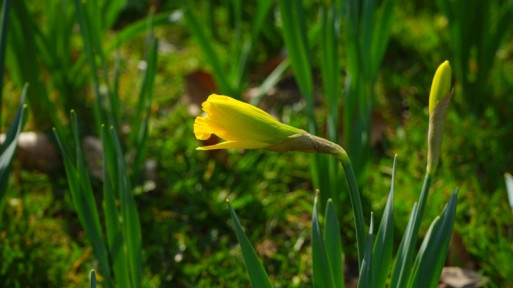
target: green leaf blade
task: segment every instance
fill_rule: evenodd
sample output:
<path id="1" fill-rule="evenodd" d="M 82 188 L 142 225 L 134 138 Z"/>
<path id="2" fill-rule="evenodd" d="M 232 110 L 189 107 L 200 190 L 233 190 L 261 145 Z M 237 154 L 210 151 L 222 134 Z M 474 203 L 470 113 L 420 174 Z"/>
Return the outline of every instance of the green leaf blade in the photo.
<path id="1" fill-rule="evenodd" d="M 291 60 L 291 64 L 301 92 L 307 103 L 307 109 L 313 113 L 313 84 L 310 59 L 310 55 L 307 38 L 305 33 L 306 29 L 304 29 L 306 25 L 301 5 L 301 1 L 287 0 L 278 2 L 282 23 L 282 33 L 287 51 Z M 313 117 L 312 113 L 309 117 Z"/>
<path id="2" fill-rule="evenodd" d="M 371 213 L 371 217 L 369 232 L 365 249 L 365 253 L 363 259 L 360 269 L 360 273 L 358 281 L 358 288 L 364 288 L 373 287 L 373 273 L 372 266 L 373 257 L 372 253 L 373 233 L 373 213 Z"/>
<path id="3" fill-rule="evenodd" d="M 238 97 L 238 95 L 234 95 L 233 88 L 230 84 L 228 77 L 229 73 L 226 72 L 219 61 L 219 57 L 214 50 L 212 44 L 212 39 L 209 39 L 204 30 L 205 30 L 200 24 L 197 17 L 193 13 L 187 1 L 182 0 L 181 2 L 184 9 L 184 15 L 188 26 L 191 32 L 194 36 L 206 60 L 209 64 L 213 71 L 213 76 L 219 89 L 221 93 L 228 95 L 232 97 Z"/>
<path id="4" fill-rule="evenodd" d="M 452 194 L 450 199 L 441 216 L 436 218 L 433 222 L 420 248 L 416 259 L 413 265 L 412 272 L 409 279 L 408 287 L 415 288 L 433 288 L 437 286 L 447 255 L 449 244 L 452 236 L 452 232 L 456 211 L 457 189 Z"/>
<path id="5" fill-rule="evenodd" d="M 339 287 L 344 288 L 343 252 L 338 219 L 332 200 L 330 198 L 326 206 L 325 218 L 325 222 L 324 227 L 325 227 L 324 240 L 327 257 L 331 270 L 331 274 L 333 278 L 333 286 L 339 288 Z"/>
<path id="6" fill-rule="evenodd" d="M 70 114 L 71 120 L 72 132 L 75 144 L 75 148 L 77 155 L 73 158 L 66 147 L 71 145 L 64 142 L 55 129 L 53 130 L 62 153 L 67 178 L 72 200 L 74 204 L 80 222 L 86 233 L 97 256 L 102 273 L 108 286 L 112 286 L 111 274 L 107 251 L 100 223 L 98 211 L 92 190 L 89 175 L 87 171 L 86 166 L 82 158 L 79 139 L 77 118 L 75 113 L 72 110 Z"/>
<path id="7" fill-rule="evenodd" d="M 114 193 L 117 191 L 112 182 L 112 175 L 117 175 L 108 172 L 110 171 L 108 170 L 117 171 L 116 167 L 111 167 L 116 165 L 114 148 L 108 132 L 105 127 L 102 127 L 103 157 L 104 169 L 103 196 L 104 201 L 103 202 L 108 249 L 111 257 L 116 282 L 119 287 L 131 287 L 130 280 L 130 274 L 128 264 L 129 262 L 125 250 L 126 244 L 121 227 L 119 211 L 116 206 L 116 197 Z"/>
<path id="8" fill-rule="evenodd" d="M 119 190 L 120 207 L 123 223 L 122 221 L 123 233 L 126 237 L 128 261 L 130 269 L 132 287 L 140 287 L 142 280 L 142 257 L 141 253 L 142 249 L 142 238 L 139 215 L 132 191 L 125 164 L 120 141 L 116 132 L 113 127 L 110 127 L 111 136 L 113 140 L 117 162 L 117 174 L 116 176 L 117 186 Z"/>
<path id="9" fill-rule="evenodd" d="M 395 189 L 394 182 L 395 184 L 395 179 L 397 156 L 395 156 L 394 159 L 392 174 L 391 186 L 389 195 L 374 245 L 373 252 L 373 274 L 372 278 L 374 287 L 378 288 L 386 286 L 386 282 L 389 271 L 392 258 L 394 225 L 393 210 L 393 205 Z"/>
<path id="10" fill-rule="evenodd" d="M 9 176 L 11 170 L 11 166 L 16 150 L 18 143 L 18 137 L 24 125 L 24 121 L 26 110 L 25 102 L 28 85 L 26 84 L 23 90 L 20 102 L 17 111 L 13 120 L 6 135 L 4 142 L 0 147 L 0 211 L 1 212 L 3 205 L 4 199 L 7 192 Z M 0 221 L 2 214 L 0 213 Z"/>
<path id="11" fill-rule="evenodd" d="M 239 244 L 240 245 L 243 257 L 250 280 L 251 284 L 254 288 L 272 288 L 272 285 L 268 276 L 254 249 L 251 244 L 249 240 L 245 234 L 236 214 L 232 207 L 230 203 L 228 202 L 229 207 L 232 218 L 234 225 L 234 227 Z"/>
<path id="12" fill-rule="evenodd" d="M 331 287 L 335 287 L 334 284 L 332 272 L 328 258 L 326 254 L 326 249 L 324 243 L 323 235 L 321 229 L 318 217 L 317 206 L 317 197 L 316 195 L 314 202 L 312 217 L 312 229 L 311 233 L 312 241 L 311 245 L 312 247 L 312 255 L 313 277 L 313 287 L 325 288 Z"/>
<path id="13" fill-rule="evenodd" d="M 406 260 L 408 252 L 408 248 L 406 243 L 409 243 L 414 236 L 413 233 L 413 225 L 414 219 L 417 214 L 417 203 L 415 203 L 412 209 L 409 220 L 399 247 L 394 264 L 390 280 L 390 287 L 399 287 L 400 281 L 404 274 Z"/>

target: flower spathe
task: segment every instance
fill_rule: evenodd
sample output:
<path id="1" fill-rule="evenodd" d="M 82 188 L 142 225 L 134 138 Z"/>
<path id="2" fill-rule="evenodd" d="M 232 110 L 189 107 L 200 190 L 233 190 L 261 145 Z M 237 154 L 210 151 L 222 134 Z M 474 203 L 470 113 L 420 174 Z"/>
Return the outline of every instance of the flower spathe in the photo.
<path id="1" fill-rule="evenodd" d="M 339 146 L 322 138 L 314 136 L 301 129 L 296 128 L 282 123 L 277 120 L 266 112 L 256 107 L 230 97 L 213 94 L 202 104 L 202 108 L 206 115 L 196 117 L 194 124 L 194 131 L 195 135 L 198 140 L 208 140 L 213 133 L 226 141 L 214 145 L 199 147 L 197 149 L 202 150 L 225 149 L 264 149 L 274 151 L 293 151 L 316 152 L 334 154 L 340 153 L 343 149 Z"/>

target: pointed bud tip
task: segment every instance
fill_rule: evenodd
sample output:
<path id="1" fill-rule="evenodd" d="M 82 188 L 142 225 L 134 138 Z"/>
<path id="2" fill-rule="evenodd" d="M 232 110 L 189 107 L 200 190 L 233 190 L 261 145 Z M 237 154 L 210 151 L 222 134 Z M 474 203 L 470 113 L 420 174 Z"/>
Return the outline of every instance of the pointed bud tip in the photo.
<path id="1" fill-rule="evenodd" d="M 431 114 L 439 100 L 443 98 L 449 94 L 451 90 L 451 84 L 452 80 L 451 76 L 452 74 L 452 70 L 449 61 L 445 60 L 442 64 L 440 64 L 434 75 L 430 92 L 429 101 L 429 114 Z"/>

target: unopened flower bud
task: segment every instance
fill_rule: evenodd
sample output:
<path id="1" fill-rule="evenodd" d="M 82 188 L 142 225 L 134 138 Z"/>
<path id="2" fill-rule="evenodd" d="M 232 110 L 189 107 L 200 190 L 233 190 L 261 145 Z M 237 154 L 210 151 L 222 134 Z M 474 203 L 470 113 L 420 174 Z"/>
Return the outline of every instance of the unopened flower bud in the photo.
<path id="1" fill-rule="evenodd" d="M 327 140 L 310 134 L 303 130 L 281 123 L 263 110 L 251 105 L 226 96 L 212 94 L 201 106 L 207 115 L 196 117 L 194 125 L 194 132 L 197 139 L 202 140 L 207 140 L 213 133 L 226 141 L 214 145 L 199 147 L 197 149 L 202 150 L 225 149 L 263 149 L 282 152 L 289 151 L 298 151 L 316 153 L 324 153 L 338 155 L 345 152 L 340 146 Z"/>
<path id="2" fill-rule="evenodd" d="M 435 170 L 439 160 L 443 135 L 444 126 L 449 104 L 452 97 L 451 84 L 451 69 L 448 61 L 446 61 L 440 65 L 435 74 L 431 89 L 429 103 L 429 120 L 428 143 L 427 172 L 431 174 Z"/>
<path id="3" fill-rule="evenodd" d="M 431 114 L 436 105 L 439 101 L 450 93 L 451 87 L 451 72 L 452 74 L 451 67 L 448 60 L 446 60 L 439 66 L 433 78 L 430 92 L 429 101 L 429 114 Z"/>

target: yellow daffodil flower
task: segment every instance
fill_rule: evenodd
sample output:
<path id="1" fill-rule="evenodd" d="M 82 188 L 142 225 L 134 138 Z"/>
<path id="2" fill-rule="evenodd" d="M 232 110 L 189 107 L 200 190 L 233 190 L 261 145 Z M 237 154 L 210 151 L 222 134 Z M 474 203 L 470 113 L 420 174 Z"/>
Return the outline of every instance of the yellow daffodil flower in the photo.
<path id="1" fill-rule="evenodd" d="M 429 120 L 428 143 L 428 150 L 427 169 L 428 173 L 432 173 L 437 166 L 440 155 L 444 126 L 448 108 L 452 96 L 451 85 L 451 68 L 449 62 L 445 60 L 438 68 L 434 76 L 431 88 L 429 102 Z"/>
<path id="2" fill-rule="evenodd" d="M 208 140 L 213 133 L 226 141 L 214 145 L 199 147 L 198 150 L 229 149 L 264 149 L 274 151 L 293 151 L 316 152 L 332 154 L 339 154 L 343 149 L 339 146 L 327 140 L 312 135 L 303 130 L 281 123 L 263 110 L 251 105 L 226 96 L 213 94 L 201 105 L 207 116 L 200 116 L 195 119 L 194 126 L 194 131 L 195 135 L 198 140 Z"/>

